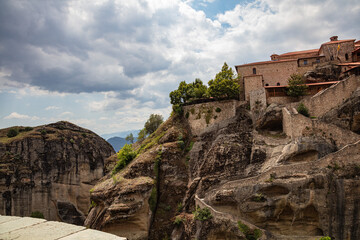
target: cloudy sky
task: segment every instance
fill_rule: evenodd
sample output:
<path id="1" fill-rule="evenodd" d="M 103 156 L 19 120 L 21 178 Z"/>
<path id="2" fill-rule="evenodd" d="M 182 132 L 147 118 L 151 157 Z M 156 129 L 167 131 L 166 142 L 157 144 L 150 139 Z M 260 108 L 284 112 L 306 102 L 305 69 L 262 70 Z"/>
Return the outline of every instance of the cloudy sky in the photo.
<path id="1" fill-rule="evenodd" d="M 270 54 L 317 48 L 332 35 L 338 35 L 340 39 L 360 39 L 360 2 L 356 0 L 200 0 L 73 0 L 56 0 L 51 1 L 35 0 L 0 0 L 0 128 L 16 125 L 33 126 L 64 120 L 70 121 L 101 134 L 142 128 L 144 123 L 151 113 L 161 114 L 167 119 L 171 110 L 168 96 L 170 91 L 176 89 L 180 81 L 191 82 L 197 77 L 207 83 L 220 69 L 225 61 L 231 66 L 269 59 Z"/>

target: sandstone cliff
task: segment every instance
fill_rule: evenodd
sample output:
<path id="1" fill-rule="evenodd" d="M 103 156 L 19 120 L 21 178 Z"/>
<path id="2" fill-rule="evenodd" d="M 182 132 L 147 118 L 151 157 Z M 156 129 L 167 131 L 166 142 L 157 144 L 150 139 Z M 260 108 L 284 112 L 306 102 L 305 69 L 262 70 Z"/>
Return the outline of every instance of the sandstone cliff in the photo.
<path id="1" fill-rule="evenodd" d="M 20 133 L 14 137 L 7 137 L 8 129 L 0 129 L 0 190 L 1 194 L 0 203 L 0 214 L 5 215 L 28 216 L 33 212 L 38 211 L 42 213 L 47 220 L 57 220 L 82 225 L 84 221 L 90 206 L 89 191 L 104 174 L 104 159 L 115 153 L 113 148 L 104 140 L 93 132 L 82 128 L 68 122 L 57 122 L 57 123 L 31 128 L 15 127 Z"/>
<path id="2" fill-rule="evenodd" d="M 192 129 L 186 116 L 194 113 L 198 122 L 206 115 L 215 114 L 213 105 L 206 109 L 193 107 L 188 111 L 193 111 L 181 118 L 173 117 L 166 122 L 151 136 L 140 145 L 135 145 L 139 155 L 124 169 L 112 177 L 109 175 L 94 188 L 90 198 L 97 204 L 92 209 L 86 221 L 87 226 L 135 239 L 318 239 L 322 236 L 331 236 L 337 239 L 359 239 L 360 193 L 360 136 L 353 124 L 342 125 L 335 122 L 328 123 L 322 118 L 313 120 L 297 114 L 296 110 L 286 110 L 289 114 L 285 120 L 283 106 L 270 105 L 259 118 L 255 119 L 251 112 L 246 109 L 246 105 L 239 105 L 234 115 L 213 124 L 202 124 L 207 127 L 201 131 Z M 350 114 L 357 116 L 358 101 L 354 99 L 331 111 L 337 112 L 343 109 L 356 109 Z M 194 217 L 200 212 L 197 207 L 210 210 L 211 217 Z M 291 121 L 291 128 L 297 132 L 288 136 L 289 129 L 283 129 L 284 121 Z"/>

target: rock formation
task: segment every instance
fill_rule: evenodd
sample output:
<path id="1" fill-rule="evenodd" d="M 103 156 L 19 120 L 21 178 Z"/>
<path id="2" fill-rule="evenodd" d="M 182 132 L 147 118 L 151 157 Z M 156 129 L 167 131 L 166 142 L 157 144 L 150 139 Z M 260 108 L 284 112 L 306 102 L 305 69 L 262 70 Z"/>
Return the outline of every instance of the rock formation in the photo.
<path id="1" fill-rule="evenodd" d="M 33 128 L 16 127 L 10 128 L 19 130 L 19 135 L 12 137 L 6 136 L 10 129 L 0 129 L 0 190 L 1 194 L 0 203 L 0 214 L 5 215 L 28 216 L 37 211 L 42 213 L 47 220 L 57 220 L 82 225 L 84 221 L 90 206 L 89 191 L 104 174 L 104 159 L 115 153 L 113 148 L 103 139 L 91 131 L 82 128 L 68 122 L 59 122 Z"/>
<path id="2" fill-rule="evenodd" d="M 350 99 L 316 119 L 307 118 L 298 114 L 296 110 L 287 110 L 286 106 L 271 105 L 262 113 L 254 116 L 252 112 L 246 109 L 246 104 L 238 104 L 235 116 L 231 115 L 221 121 L 207 124 L 206 116 L 196 115 L 197 124 L 191 124 L 192 119 L 185 116 L 174 116 L 169 119 L 153 134 L 143 142 L 133 145 L 138 154 L 130 164 L 116 174 L 108 174 L 94 189 L 90 196 L 94 204 L 85 222 L 87 226 L 117 234 L 132 239 L 284 239 L 318 239 L 322 236 L 330 236 L 338 240 L 353 239 L 360 239 L 360 187 L 360 137 L 358 130 L 358 96 L 355 92 Z M 117 158 L 111 157 L 106 164 L 110 170 Z M 289 124 L 284 128 L 285 121 L 290 121 L 295 134 L 289 134 Z M 190 109 L 198 110 L 194 104 Z M 200 125 L 204 129 L 195 129 Z"/>

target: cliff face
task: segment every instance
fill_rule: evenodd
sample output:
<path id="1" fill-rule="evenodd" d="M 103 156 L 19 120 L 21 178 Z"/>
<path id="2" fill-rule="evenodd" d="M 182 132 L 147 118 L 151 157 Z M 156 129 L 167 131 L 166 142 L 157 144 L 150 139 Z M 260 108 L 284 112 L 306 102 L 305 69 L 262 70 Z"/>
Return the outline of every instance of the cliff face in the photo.
<path id="1" fill-rule="evenodd" d="M 86 221 L 87 226 L 107 231 L 133 239 L 283 239 L 318 239 L 322 236 L 327 235 L 339 239 L 359 239 L 360 193 L 360 136 L 348 125 L 338 128 L 319 119 L 312 123 L 311 127 L 295 126 L 297 121 L 293 120 L 294 127 L 300 129 L 296 137 L 286 136 L 283 127 L 282 107 L 270 106 L 259 119 L 255 119 L 251 112 L 244 106 L 238 106 L 235 115 L 209 126 L 193 135 L 185 113 L 183 118 L 171 118 L 152 136 L 136 148 L 139 154 L 131 163 L 116 175 L 95 186 L 90 198 L 97 204 L 92 209 Z M 198 205 L 201 209 L 208 208 L 212 217 L 206 220 L 202 217 L 196 217 L 200 210 L 195 210 Z M 356 112 L 356 106 L 345 105 Z M 200 122 L 203 116 L 199 114 L 196 120 Z M 345 109 L 341 105 L 338 110 Z"/>
<path id="2" fill-rule="evenodd" d="M 0 129 L 0 190 L 1 194 L 0 203 L 0 214 L 6 215 L 29 216 L 33 212 L 38 211 L 42 213 L 47 220 L 57 220 L 82 225 L 90 206 L 89 191 L 104 174 L 104 159 L 114 154 L 114 150 L 107 142 L 91 131 L 81 128 L 68 122 L 58 122 L 53 124 L 32 128 L 17 127 L 20 132 L 16 137 L 7 138 L 8 129 Z"/>

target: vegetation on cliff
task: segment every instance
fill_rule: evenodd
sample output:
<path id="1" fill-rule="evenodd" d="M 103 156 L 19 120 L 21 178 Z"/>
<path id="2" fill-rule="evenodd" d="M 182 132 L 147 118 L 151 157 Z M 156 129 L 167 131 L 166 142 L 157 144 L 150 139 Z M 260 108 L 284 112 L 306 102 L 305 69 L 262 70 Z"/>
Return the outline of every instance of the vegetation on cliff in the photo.
<path id="1" fill-rule="evenodd" d="M 170 102 L 173 106 L 173 111 L 179 114 L 183 113 L 182 112 L 182 106 L 185 104 L 198 102 L 200 100 L 211 99 L 215 100 L 222 99 L 239 99 L 239 90 L 240 88 L 237 82 L 237 78 L 232 69 L 228 67 L 228 66 L 225 62 L 220 72 L 216 74 L 215 78 L 208 82 L 209 87 L 203 84 L 203 82 L 198 78 L 192 83 L 187 84 L 184 80 L 180 83 L 178 89 L 173 91 L 169 94 L 170 98 Z"/>

